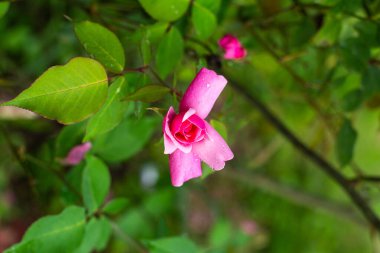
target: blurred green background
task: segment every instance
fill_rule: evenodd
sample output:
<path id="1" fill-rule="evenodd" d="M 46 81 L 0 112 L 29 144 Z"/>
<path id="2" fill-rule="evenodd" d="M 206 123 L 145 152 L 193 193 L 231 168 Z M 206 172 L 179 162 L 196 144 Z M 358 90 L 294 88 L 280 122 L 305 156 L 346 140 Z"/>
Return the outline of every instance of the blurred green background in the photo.
<path id="1" fill-rule="evenodd" d="M 350 178 L 359 178 L 364 175 L 379 176 L 380 152 L 379 114 L 380 98 L 380 0 L 204 0 L 199 2 L 211 13 L 201 18 L 201 25 L 195 26 L 190 7 L 181 18 L 169 23 L 179 29 L 184 39 L 185 49 L 180 64 L 164 79 L 181 92 L 185 91 L 200 66 L 215 68 L 230 81 L 209 118 L 220 122 L 219 131 L 224 131 L 235 156 L 222 171 L 208 174 L 209 170 L 205 165 L 203 177 L 189 182 L 180 188 L 171 187 L 167 156 L 163 154 L 161 125 L 162 115 L 170 105 L 177 106 L 178 101 L 169 95 L 154 103 L 131 102 L 124 119 L 115 129 L 93 140 L 91 152 L 108 163 L 112 177 L 111 196 L 126 197 L 130 202 L 123 212 L 113 218 L 115 228 L 107 247 L 101 252 L 140 252 L 139 248 L 161 238 L 186 235 L 204 252 L 216 253 L 233 252 L 303 253 L 336 252 L 356 253 L 379 252 L 378 233 L 369 225 L 339 186 L 291 145 L 232 85 L 238 84 L 257 97 L 306 144 L 337 167 L 341 173 Z M 75 35 L 72 22 L 91 19 L 116 33 L 126 52 L 126 66 L 130 68 L 162 64 L 154 59 L 157 48 L 168 23 L 158 22 L 149 16 L 138 1 L 128 0 L 97 1 L 93 0 L 17 0 L 11 2 L 8 10 L 0 3 L 0 39 L 0 102 L 9 100 L 26 88 L 50 66 L 64 64 L 73 57 L 87 55 Z M 82 141 L 86 122 L 65 126 L 21 110 L 0 106 L 0 251 L 19 241 L 28 226 L 40 217 L 61 211 L 64 207 L 75 203 L 75 197 L 54 174 L 44 167 L 57 164 L 73 146 Z M 248 56 L 240 61 L 225 61 L 217 42 L 226 33 L 236 35 L 248 50 Z M 379 181 L 352 180 L 354 187 L 376 211 L 380 214 Z M 84 164 L 73 167 L 59 167 L 59 173 L 79 189 Z M 156 81 L 143 73 L 126 73 L 127 89 L 133 90 Z M 212 31 L 207 37 L 198 32 L 199 26 Z M 182 245 L 177 252 L 185 252 L 186 246 Z M 216 22 L 215 26 L 210 26 L 210 19 Z"/>

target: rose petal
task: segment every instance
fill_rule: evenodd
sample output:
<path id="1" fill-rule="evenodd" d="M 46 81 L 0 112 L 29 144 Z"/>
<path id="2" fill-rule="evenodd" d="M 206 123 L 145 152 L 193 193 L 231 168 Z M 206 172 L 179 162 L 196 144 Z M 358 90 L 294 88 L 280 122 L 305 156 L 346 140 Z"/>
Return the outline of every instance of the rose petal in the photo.
<path id="1" fill-rule="evenodd" d="M 225 53 L 224 56 L 225 59 L 241 59 L 246 57 L 247 53 L 246 49 L 242 47 L 230 47 L 232 48 L 227 48 Z"/>
<path id="2" fill-rule="evenodd" d="M 204 120 L 195 114 L 197 112 L 192 108 L 190 108 L 186 113 L 184 112 L 179 113 L 177 116 L 175 116 L 170 125 L 170 130 L 171 128 L 172 133 L 178 132 L 185 121 L 188 120 L 185 124 L 189 124 L 188 122 L 190 122 L 200 128 L 203 129 L 205 128 L 204 124 Z"/>
<path id="3" fill-rule="evenodd" d="M 192 152 L 188 153 L 184 153 L 177 149 L 174 153 L 170 154 L 169 159 L 171 177 L 172 185 L 178 187 L 183 185 L 183 183 L 193 178 L 200 177 L 202 174 L 201 166 L 201 162 L 197 155 Z"/>
<path id="4" fill-rule="evenodd" d="M 80 145 L 78 145 L 72 148 L 67 156 L 64 160 L 64 164 L 71 165 L 76 165 L 80 163 L 83 159 L 86 153 L 90 150 L 92 146 L 90 142 L 87 142 Z"/>
<path id="5" fill-rule="evenodd" d="M 219 40 L 219 45 L 224 49 L 226 49 L 230 47 L 241 47 L 241 45 L 238 39 L 235 37 L 229 34 L 228 34 Z"/>
<path id="6" fill-rule="evenodd" d="M 174 110 L 173 107 L 170 107 L 165 117 L 163 122 L 164 142 L 165 149 L 164 153 L 166 154 L 170 154 L 174 152 L 176 150 L 173 146 L 173 145 L 177 148 L 186 153 L 187 153 L 191 152 L 192 146 L 190 145 L 187 146 L 180 143 L 175 139 L 171 132 L 170 125 L 169 127 L 169 122 L 171 122 L 176 115 Z"/>
<path id="7" fill-rule="evenodd" d="M 192 108 L 189 108 L 189 109 L 184 115 L 182 119 L 182 122 L 186 121 L 189 117 L 193 116 L 196 112 L 196 110 Z"/>
<path id="8" fill-rule="evenodd" d="M 203 119 L 207 117 L 213 106 L 215 102 L 226 85 L 228 81 L 221 75 L 217 75 L 214 71 L 202 68 L 190 85 L 184 95 L 180 104 L 180 111 L 185 112 L 192 108 L 196 110 L 196 114 Z"/>
<path id="9" fill-rule="evenodd" d="M 204 140 L 193 144 L 193 152 L 197 154 L 199 158 L 215 170 L 219 170 L 223 169 L 225 165 L 225 161 L 231 160 L 234 156 L 231 150 L 228 145 L 215 129 L 206 122 L 205 121 L 206 126 L 206 130 L 207 136 Z"/>
<path id="10" fill-rule="evenodd" d="M 192 123 L 192 124 L 196 126 L 200 129 L 205 129 L 205 123 L 204 123 L 205 121 L 196 115 L 192 115 L 192 116 L 188 118 L 188 121 Z"/>
<path id="11" fill-rule="evenodd" d="M 164 136 L 164 154 L 170 154 L 174 152 L 177 148 L 177 147 L 165 133 Z"/>

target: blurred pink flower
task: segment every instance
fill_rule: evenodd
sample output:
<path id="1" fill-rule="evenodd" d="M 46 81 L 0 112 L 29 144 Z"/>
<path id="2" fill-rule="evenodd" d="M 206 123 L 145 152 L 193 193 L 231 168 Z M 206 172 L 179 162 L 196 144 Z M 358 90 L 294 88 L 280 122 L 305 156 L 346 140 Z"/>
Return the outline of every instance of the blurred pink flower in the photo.
<path id="1" fill-rule="evenodd" d="M 241 59 L 246 57 L 247 53 L 246 49 L 245 49 L 237 38 L 229 34 L 228 34 L 219 40 L 219 46 L 224 49 L 225 52 L 224 57 L 226 59 Z"/>
<path id="2" fill-rule="evenodd" d="M 177 187 L 182 185 L 184 182 L 202 175 L 201 166 L 201 160 L 215 170 L 220 170 L 224 168 L 225 162 L 233 158 L 233 154 L 228 145 L 215 129 L 204 120 L 208 115 L 217 99 L 227 83 L 227 81 L 222 75 L 217 75 L 214 71 L 202 68 L 190 85 L 184 95 L 180 103 L 180 111 L 177 115 L 171 106 L 163 122 L 163 132 L 164 138 L 165 154 L 169 154 L 169 160 L 172 184 Z"/>
<path id="3" fill-rule="evenodd" d="M 80 145 L 78 145 L 72 148 L 64 160 L 63 163 L 69 165 L 76 165 L 80 163 L 83 159 L 86 154 L 91 148 L 92 146 L 90 142 L 87 142 Z"/>
<path id="4" fill-rule="evenodd" d="M 252 220 L 248 219 L 246 219 L 240 222 L 240 229 L 245 233 L 248 235 L 255 235 L 258 231 L 258 226 L 256 222 Z"/>

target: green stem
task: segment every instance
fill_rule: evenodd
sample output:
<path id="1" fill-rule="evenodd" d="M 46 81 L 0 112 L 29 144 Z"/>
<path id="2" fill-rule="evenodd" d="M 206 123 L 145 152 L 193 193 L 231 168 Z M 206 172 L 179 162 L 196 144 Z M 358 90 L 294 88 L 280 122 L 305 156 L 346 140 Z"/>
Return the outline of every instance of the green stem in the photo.
<path id="1" fill-rule="evenodd" d="M 112 221 L 110 221 L 112 227 L 115 233 L 125 242 L 129 245 L 130 245 L 136 250 L 135 252 L 145 253 L 149 253 L 148 250 L 143 247 L 143 246 L 128 235 L 118 226 L 118 224 Z"/>

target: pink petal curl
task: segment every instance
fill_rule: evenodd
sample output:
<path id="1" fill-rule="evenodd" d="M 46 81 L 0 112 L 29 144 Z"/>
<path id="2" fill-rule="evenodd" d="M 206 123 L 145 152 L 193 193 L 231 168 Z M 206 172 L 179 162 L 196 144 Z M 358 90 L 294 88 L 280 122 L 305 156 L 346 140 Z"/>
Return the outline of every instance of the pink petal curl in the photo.
<path id="1" fill-rule="evenodd" d="M 217 75 L 214 71 L 202 68 L 197 75 L 188 88 L 183 97 L 180 104 L 180 112 L 186 112 L 191 108 L 195 109 L 197 115 L 202 119 L 206 118 L 220 94 L 226 85 L 228 81 L 221 75 Z"/>
<path id="2" fill-rule="evenodd" d="M 78 145 L 72 148 L 67 156 L 64 160 L 64 164 L 71 165 L 76 165 L 80 163 L 83 159 L 86 154 L 91 148 L 92 146 L 90 142 L 87 142 L 80 145 Z"/>
<path id="3" fill-rule="evenodd" d="M 174 152 L 177 148 L 182 151 L 182 152 L 187 153 L 191 152 L 192 146 L 190 145 L 185 145 L 177 141 L 173 135 L 170 128 L 170 124 L 173 120 L 175 118 L 176 114 L 173 108 L 174 107 L 170 107 L 168 112 L 164 119 L 163 124 L 164 139 L 164 143 L 165 149 L 164 154 L 170 154 Z"/>
<path id="4" fill-rule="evenodd" d="M 179 150 L 177 150 L 171 154 L 170 153 L 169 159 L 171 179 L 173 186 L 178 187 L 183 185 L 183 183 L 193 178 L 200 177 L 202 174 L 201 166 L 201 162 L 197 155 L 192 152 L 188 153 L 184 153 Z"/>
<path id="5" fill-rule="evenodd" d="M 215 129 L 205 121 L 206 126 L 206 130 L 207 136 L 203 141 L 193 144 L 193 152 L 198 155 L 199 158 L 213 169 L 215 170 L 219 170 L 223 169 L 225 165 L 225 161 L 231 160 L 234 156 L 231 150 L 228 145 Z"/>

